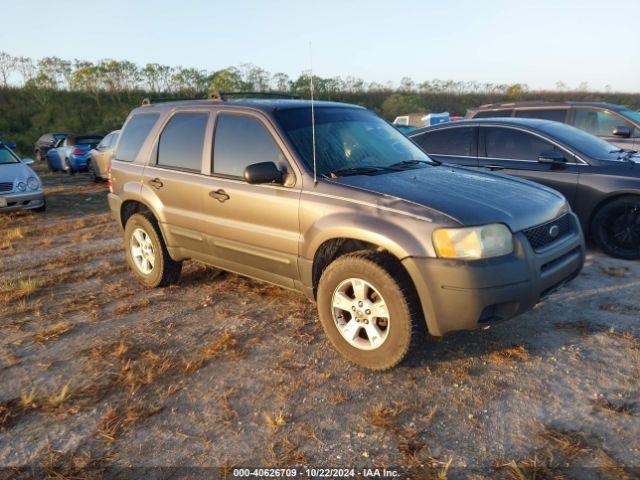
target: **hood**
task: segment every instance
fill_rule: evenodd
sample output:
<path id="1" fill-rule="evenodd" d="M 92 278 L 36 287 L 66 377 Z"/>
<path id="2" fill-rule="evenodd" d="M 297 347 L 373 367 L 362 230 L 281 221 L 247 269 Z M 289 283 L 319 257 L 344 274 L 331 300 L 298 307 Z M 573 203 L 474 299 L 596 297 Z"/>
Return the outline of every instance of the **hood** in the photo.
<path id="1" fill-rule="evenodd" d="M 18 179 L 26 181 L 29 176 L 35 176 L 37 179 L 37 176 L 33 170 L 25 164 L 21 163 L 14 163 L 12 164 L 0 164 L 0 182 L 13 182 Z"/>
<path id="2" fill-rule="evenodd" d="M 441 212 L 467 226 L 495 223 L 505 223 L 514 233 L 551 220 L 561 214 L 566 207 L 566 200 L 559 192 L 535 183 L 498 174 L 442 165 L 400 171 L 385 174 L 350 176 L 338 178 L 338 183 L 406 200 Z"/>

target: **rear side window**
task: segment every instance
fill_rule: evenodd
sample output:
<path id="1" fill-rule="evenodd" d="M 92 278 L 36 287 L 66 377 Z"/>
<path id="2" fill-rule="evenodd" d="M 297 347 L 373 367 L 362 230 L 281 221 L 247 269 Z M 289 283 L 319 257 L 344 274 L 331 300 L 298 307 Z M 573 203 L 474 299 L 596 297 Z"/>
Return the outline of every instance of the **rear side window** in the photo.
<path id="1" fill-rule="evenodd" d="M 525 110 L 516 110 L 515 117 L 525 118 L 529 118 L 549 120 L 554 121 L 561 122 L 565 122 L 568 109 L 527 109 Z"/>
<path id="2" fill-rule="evenodd" d="M 159 117 L 159 113 L 149 113 L 145 114 L 139 114 L 135 115 L 130 119 L 122 133 L 122 137 L 117 150 L 115 158 L 122 161 L 134 161 L 147 136 L 155 124 Z"/>
<path id="3" fill-rule="evenodd" d="M 513 110 L 489 110 L 485 111 L 481 111 L 475 114 L 472 118 L 494 118 L 507 117 L 511 117 Z"/>
<path id="4" fill-rule="evenodd" d="M 457 127 L 455 128 L 448 128 L 425 133 L 416 137 L 411 138 L 417 143 L 429 154 L 437 154 L 463 156 L 475 156 L 475 127 Z"/>
<path id="5" fill-rule="evenodd" d="M 209 113 L 177 113 L 171 117 L 161 134 L 158 146 L 157 165 L 200 172 L 202 163 L 202 155 L 207 124 L 209 117 Z"/>
<path id="6" fill-rule="evenodd" d="M 541 153 L 545 152 L 554 151 L 554 146 L 550 143 L 532 134 L 518 130 L 503 128 L 485 128 L 485 139 L 486 153 L 487 157 L 499 159 L 529 160 L 536 161 Z"/>
<path id="7" fill-rule="evenodd" d="M 242 177 L 247 166 L 255 163 L 266 162 L 273 162 L 277 165 L 281 164 L 285 158 L 271 135 L 258 119 L 246 116 L 227 114 L 222 114 L 217 117 L 214 142 L 213 174 Z"/>

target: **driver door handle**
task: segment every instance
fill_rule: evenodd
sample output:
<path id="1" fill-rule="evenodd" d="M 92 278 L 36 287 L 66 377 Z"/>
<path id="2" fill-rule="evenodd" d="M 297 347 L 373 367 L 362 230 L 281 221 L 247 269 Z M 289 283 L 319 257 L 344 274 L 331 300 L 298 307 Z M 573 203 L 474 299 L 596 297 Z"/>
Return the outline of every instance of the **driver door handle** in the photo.
<path id="1" fill-rule="evenodd" d="M 159 178 L 155 178 L 147 182 L 153 187 L 157 189 L 159 189 L 163 187 L 163 183 Z"/>
<path id="2" fill-rule="evenodd" d="M 211 191 L 209 192 L 209 196 L 216 199 L 220 202 L 224 202 L 229 199 L 230 199 L 230 196 L 222 189 L 217 189 L 219 190 Z"/>
<path id="3" fill-rule="evenodd" d="M 499 165 L 485 165 L 485 169 L 486 168 L 492 171 L 498 170 L 502 170 L 506 167 Z"/>

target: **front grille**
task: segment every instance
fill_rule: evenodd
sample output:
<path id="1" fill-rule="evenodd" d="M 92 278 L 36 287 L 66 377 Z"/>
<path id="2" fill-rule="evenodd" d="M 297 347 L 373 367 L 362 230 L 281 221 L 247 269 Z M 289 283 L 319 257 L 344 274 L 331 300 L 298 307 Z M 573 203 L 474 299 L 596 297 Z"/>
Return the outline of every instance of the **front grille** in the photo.
<path id="1" fill-rule="evenodd" d="M 572 219 L 570 214 L 566 214 L 554 220 L 523 231 L 523 232 L 533 249 L 537 251 L 573 232 L 574 228 Z M 552 236 L 550 232 L 556 225 L 558 231 L 556 235 Z"/>
<path id="2" fill-rule="evenodd" d="M 13 190 L 13 183 L 11 182 L 0 182 L 0 192 L 9 192 Z"/>

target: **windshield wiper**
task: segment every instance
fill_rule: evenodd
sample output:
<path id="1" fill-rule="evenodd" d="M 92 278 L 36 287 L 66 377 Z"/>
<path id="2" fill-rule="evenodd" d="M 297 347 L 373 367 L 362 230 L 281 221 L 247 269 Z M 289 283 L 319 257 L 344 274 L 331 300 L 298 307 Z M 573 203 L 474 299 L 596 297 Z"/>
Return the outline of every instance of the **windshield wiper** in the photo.
<path id="1" fill-rule="evenodd" d="M 353 175 L 359 175 L 373 173 L 386 170 L 391 170 L 387 167 L 377 166 L 360 166 L 356 167 L 351 167 L 340 169 L 330 172 L 331 177 L 337 177 Z"/>
<path id="2" fill-rule="evenodd" d="M 413 159 L 411 160 L 406 160 L 392 164 L 387 168 L 401 168 L 407 166 L 414 166 L 422 163 L 432 165 L 436 162 L 432 161 L 420 160 Z"/>

